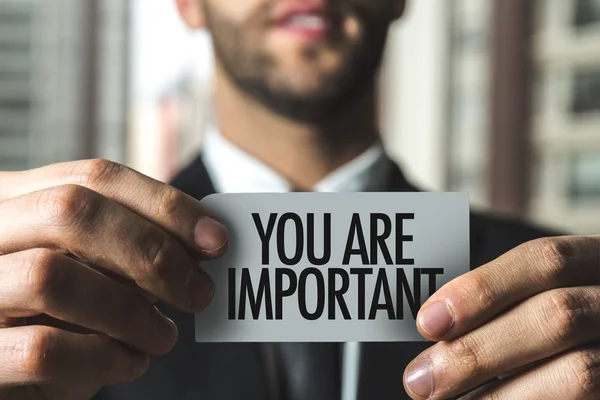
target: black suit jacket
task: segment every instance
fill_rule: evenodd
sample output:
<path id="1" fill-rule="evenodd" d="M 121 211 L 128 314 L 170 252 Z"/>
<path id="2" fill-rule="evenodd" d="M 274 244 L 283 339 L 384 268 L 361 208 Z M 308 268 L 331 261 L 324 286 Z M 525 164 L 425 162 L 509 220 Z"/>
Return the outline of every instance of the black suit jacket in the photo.
<path id="1" fill-rule="evenodd" d="M 165 356 L 154 358 L 146 375 L 135 383 L 105 388 L 96 396 L 95 400 L 239 400 L 339 400 L 340 370 L 340 344 L 320 344 L 300 345 L 296 350 L 311 352 L 314 356 L 311 367 L 314 372 L 306 382 L 296 382 L 295 389 L 284 391 L 297 377 L 293 376 L 294 356 L 284 352 L 280 359 L 280 367 L 274 378 L 272 364 L 264 345 L 252 343 L 236 344 L 200 344 L 194 342 L 194 320 L 192 315 L 187 315 L 162 304 L 161 309 L 178 324 L 180 334 L 178 342 L 173 351 Z M 366 343 L 362 344 L 361 369 L 359 383 L 359 400 L 394 400 L 408 398 L 403 388 L 402 379 L 404 369 L 411 360 L 431 344 L 425 342 L 405 343 Z M 483 214 L 471 213 L 471 269 L 487 263 L 522 243 L 540 237 L 550 236 L 554 233 L 522 222 Z M 199 200 L 215 191 L 200 157 L 178 175 L 173 182 L 174 186 Z M 405 178 L 400 169 L 395 168 L 387 185 L 390 192 L 417 191 Z M 278 399 L 273 399 L 273 378 L 278 394 Z"/>

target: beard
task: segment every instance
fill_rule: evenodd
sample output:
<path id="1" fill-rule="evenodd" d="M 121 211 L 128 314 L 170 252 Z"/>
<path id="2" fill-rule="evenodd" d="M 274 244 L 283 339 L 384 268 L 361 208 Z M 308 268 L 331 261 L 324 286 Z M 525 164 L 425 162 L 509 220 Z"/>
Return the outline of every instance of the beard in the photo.
<path id="1" fill-rule="evenodd" d="M 260 39 L 270 21 L 272 2 L 265 4 L 243 23 L 236 23 L 223 15 L 208 1 L 204 2 L 207 25 L 212 35 L 216 58 L 227 76 L 239 89 L 271 111 L 285 118 L 309 125 L 319 125 L 339 115 L 373 90 L 377 73 L 383 57 L 389 25 L 392 21 L 391 10 L 380 10 L 376 12 L 368 4 L 371 0 L 347 0 L 335 3 L 331 14 L 332 28 L 326 42 L 302 47 L 300 57 L 304 63 L 316 62 L 325 46 L 340 58 L 339 66 L 328 71 L 314 71 L 312 84 L 306 85 L 294 81 L 293 73 L 286 74 L 278 64 L 276 58 L 260 48 Z M 354 39 L 347 36 L 342 28 L 344 18 L 354 17 L 360 26 L 359 33 Z"/>

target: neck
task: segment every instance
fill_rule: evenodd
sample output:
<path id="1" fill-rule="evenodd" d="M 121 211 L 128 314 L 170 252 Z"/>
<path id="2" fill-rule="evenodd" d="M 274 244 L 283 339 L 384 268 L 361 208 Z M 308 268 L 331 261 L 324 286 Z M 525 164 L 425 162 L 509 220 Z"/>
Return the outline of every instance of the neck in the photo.
<path id="1" fill-rule="evenodd" d="M 376 125 L 374 88 L 367 95 L 344 110 L 318 126 L 291 121 L 272 112 L 239 90 L 218 67 L 216 81 L 216 89 L 217 119 L 220 132 L 228 140 L 246 152 L 257 158 L 286 178 L 292 184 L 300 189 L 309 190 L 318 182 L 336 169 L 357 157 L 376 142 L 378 135 Z"/>

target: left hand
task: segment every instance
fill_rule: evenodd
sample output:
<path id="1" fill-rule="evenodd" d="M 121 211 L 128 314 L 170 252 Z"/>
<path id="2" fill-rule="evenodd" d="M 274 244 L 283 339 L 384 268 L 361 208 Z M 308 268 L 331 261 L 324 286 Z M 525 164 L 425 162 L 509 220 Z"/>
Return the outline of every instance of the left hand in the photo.
<path id="1" fill-rule="evenodd" d="M 404 386 L 413 399 L 443 399 L 459 395 L 482 385 L 462 399 L 554 399 L 569 400 L 600 399 L 600 236 L 594 237 L 566 237 L 535 240 L 518 247 L 492 262 L 454 280 L 441 288 L 422 307 L 417 318 L 418 331 L 427 339 L 440 342 L 421 354 L 407 367 L 404 377 Z"/>

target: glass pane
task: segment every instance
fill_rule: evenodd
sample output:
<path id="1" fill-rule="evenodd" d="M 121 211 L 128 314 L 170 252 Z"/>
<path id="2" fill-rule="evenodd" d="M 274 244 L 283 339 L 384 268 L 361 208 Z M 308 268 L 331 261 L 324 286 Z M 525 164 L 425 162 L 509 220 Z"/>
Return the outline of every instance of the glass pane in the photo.
<path id="1" fill-rule="evenodd" d="M 0 12 L 0 25 L 7 26 L 9 25 L 14 26 L 30 26 L 32 17 L 29 10 L 24 10 L 28 12 L 23 12 L 23 10 L 13 10 L 13 12 Z"/>
<path id="2" fill-rule="evenodd" d="M 450 122 L 449 126 L 450 144 L 448 151 L 449 170 L 447 174 L 448 190 L 466 191 L 470 192 L 472 201 L 478 205 L 485 205 L 487 186 L 487 164 L 486 160 L 488 136 L 489 88 L 489 67 L 492 9 L 491 2 L 475 0 L 457 0 L 452 2 L 453 22 L 451 29 L 453 39 L 450 50 L 451 73 L 450 80 L 451 89 L 449 106 Z"/>
<path id="3" fill-rule="evenodd" d="M 0 146 L 4 146 L 2 144 L 2 139 L 5 138 L 27 138 L 29 135 L 29 130 L 25 129 L 20 129 L 8 128 L 2 127 L 0 124 Z"/>
<path id="4" fill-rule="evenodd" d="M 600 24 L 600 0 L 577 0 L 576 3 L 575 18 L 574 22 L 575 26 L 580 27 L 596 24 Z"/>
<path id="5" fill-rule="evenodd" d="M 0 171 L 12 171 L 25 170 L 29 168 L 29 164 L 27 158 L 25 157 L 1 156 L 0 157 Z"/>
<path id="6" fill-rule="evenodd" d="M 579 113 L 596 112 L 600 111 L 600 65 L 596 70 L 582 70 L 575 72 L 573 89 L 572 112 L 577 114 Z"/>
<path id="7" fill-rule="evenodd" d="M 4 100 L 0 99 L 0 112 L 19 113 L 28 112 L 31 108 L 31 102 L 26 99 L 18 99 Z"/>
<path id="8" fill-rule="evenodd" d="M 572 202 L 579 203 L 577 202 L 600 201 L 600 153 L 589 153 L 585 154 L 579 154 L 572 159 L 570 167 L 570 195 Z"/>

